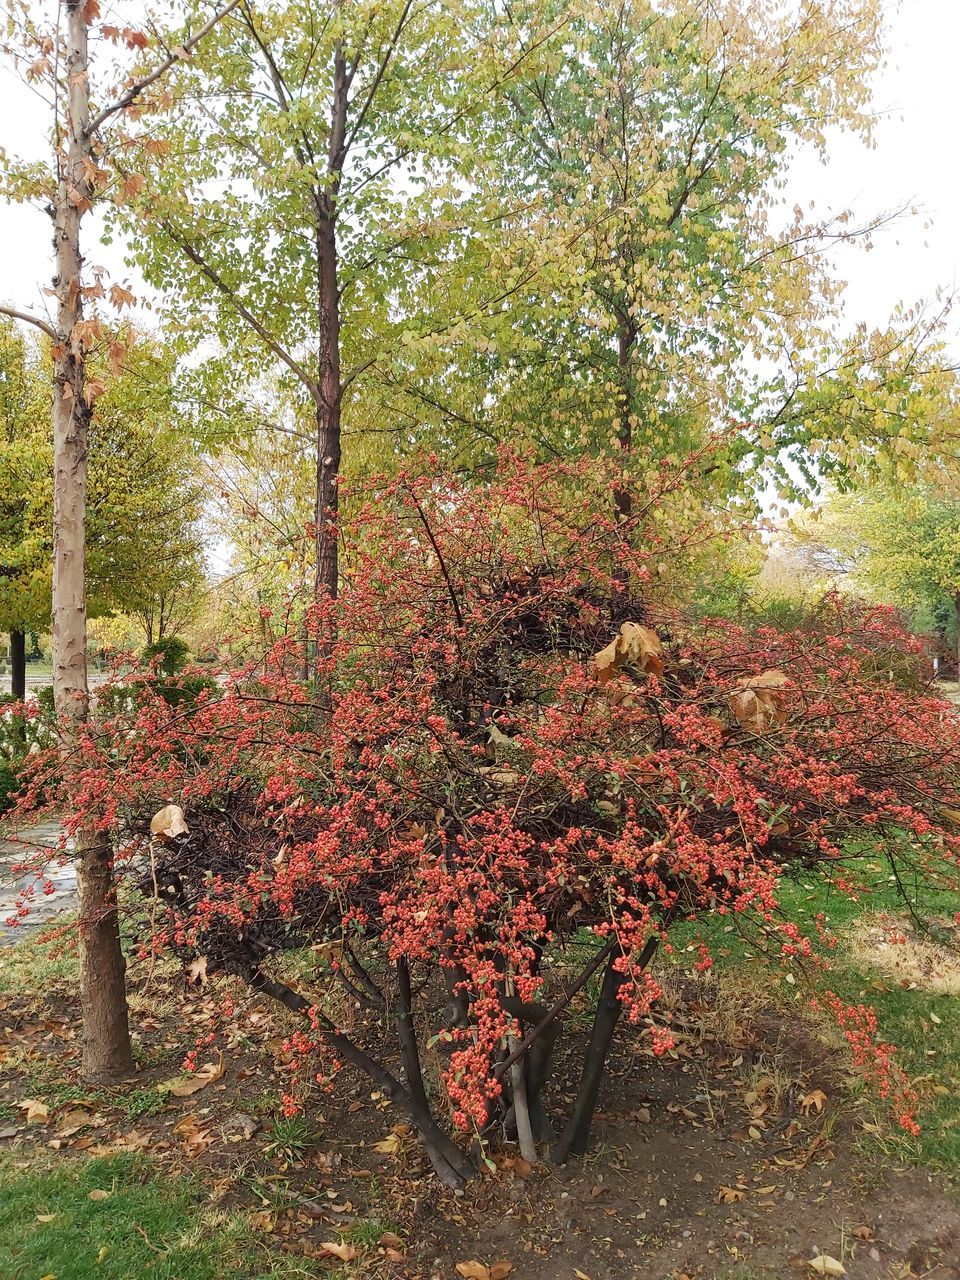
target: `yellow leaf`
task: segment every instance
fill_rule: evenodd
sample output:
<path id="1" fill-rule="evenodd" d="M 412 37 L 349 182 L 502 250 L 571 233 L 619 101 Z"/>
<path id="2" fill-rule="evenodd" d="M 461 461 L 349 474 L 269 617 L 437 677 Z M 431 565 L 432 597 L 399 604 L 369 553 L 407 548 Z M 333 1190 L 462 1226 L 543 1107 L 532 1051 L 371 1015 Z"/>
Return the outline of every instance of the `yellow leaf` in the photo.
<path id="1" fill-rule="evenodd" d="M 96 1261 L 97 1265 L 102 1264 L 110 1252 L 110 1247 L 103 1244 L 98 1251 Z"/>
<path id="2" fill-rule="evenodd" d="M 110 1192 L 103 1189 L 96 1188 L 91 1190 L 88 1198 L 92 1201 L 103 1201 L 109 1198 Z"/>
<path id="3" fill-rule="evenodd" d="M 846 1271 L 841 1262 L 829 1255 L 821 1254 L 808 1263 L 811 1269 L 821 1275 L 832 1276 L 846 1276 Z"/>
<path id="4" fill-rule="evenodd" d="M 401 1139 L 396 1133 L 392 1132 L 384 1139 L 374 1144 L 373 1149 L 378 1152 L 389 1155 L 394 1155 L 398 1153 L 401 1148 Z"/>

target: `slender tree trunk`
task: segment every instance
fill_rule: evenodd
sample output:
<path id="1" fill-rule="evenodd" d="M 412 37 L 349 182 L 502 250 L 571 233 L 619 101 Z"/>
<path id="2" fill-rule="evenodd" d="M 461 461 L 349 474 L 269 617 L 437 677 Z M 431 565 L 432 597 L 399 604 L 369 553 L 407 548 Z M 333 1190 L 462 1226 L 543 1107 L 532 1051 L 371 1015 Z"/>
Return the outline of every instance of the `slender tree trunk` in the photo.
<path id="1" fill-rule="evenodd" d="M 338 589 L 338 552 L 336 523 L 338 511 L 338 483 L 341 458 L 340 304 L 337 271 L 337 254 L 335 221 L 332 212 L 320 220 L 317 229 L 317 239 L 320 340 L 319 349 L 320 393 L 316 409 L 316 490 L 315 497 L 316 577 L 315 586 L 317 598 L 336 598 Z"/>
<path id="2" fill-rule="evenodd" d="M 470 1160 L 438 1125 L 427 1106 L 415 1099 L 393 1074 L 357 1046 L 314 1009 L 315 1026 L 342 1058 L 364 1072 L 379 1085 L 388 1098 L 408 1115 L 419 1135 L 434 1168 L 444 1185 L 453 1190 L 462 1190 L 476 1171 Z M 310 1001 L 284 984 L 273 980 L 258 970 L 252 969 L 241 974 L 252 987 L 279 1001 L 294 1012 L 309 1016 L 311 1012 Z"/>
<path id="3" fill-rule="evenodd" d="M 956 593 L 954 597 L 955 625 L 956 629 L 956 642 L 957 650 L 956 654 L 957 660 L 957 679 L 960 680 L 960 593 Z"/>
<path id="4" fill-rule="evenodd" d="M 20 630 L 10 631 L 11 691 L 13 697 L 22 701 L 26 699 L 26 637 L 24 632 Z"/>
<path id="5" fill-rule="evenodd" d="M 318 322 L 318 372 L 316 402 L 315 575 L 315 599 L 337 599 L 339 581 L 337 516 L 339 508 L 338 487 L 341 458 L 341 407 L 340 298 L 337 239 L 337 196 L 346 153 L 349 78 L 345 51 L 338 41 L 334 51 L 333 82 L 326 186 L 314 192 Z M 316 681 L 319 689 L 337 634 L 332 622 L 325 637 L 316 646 L 314 660 Z M 328 696 L 328 711 L 332 705 Z"/>
<path id="6" fill-rule="evenodd" d="M 85 340 L 82 327 L 80 220 L 93 195 L 85 172 L 93 160 L 90 137 L 87 26 L 81 14 L 81 0 L 66 0 L 68 105 L 54 212 L 55 279 L 58 339 L 53 349 L 54 522 L 52 624 L 55 705 L 64 725 L 64 749 L 70 752 L 88 713 L 85 583 L 85 526 L 87 483 L 87 441 L 92 399 L 85 384 Z M 87 1080 L 117 1079 L 133 1070 L 111 851 L 108 844 L 94 830 L 82 829 L 76 835 L 74 854 L 78 885 L 80 990 L 83 1020 L 82 1071 Z"/>
<path id="7" fill-rule="evenodd" d="M 632 417 L 633 407 L 633 350 L 636 337 L 636 329 L 630 317 L 620 316 L 618 320 L 617 336 L 618 340 L 619 408 L 618 444 L 625 464 L 629 458 L 633 445 Z M 614 494 L 614 504 L 617 517 L 628 520 L 633 510 L 632 497 L 629 487 L 617 489 Z"/>

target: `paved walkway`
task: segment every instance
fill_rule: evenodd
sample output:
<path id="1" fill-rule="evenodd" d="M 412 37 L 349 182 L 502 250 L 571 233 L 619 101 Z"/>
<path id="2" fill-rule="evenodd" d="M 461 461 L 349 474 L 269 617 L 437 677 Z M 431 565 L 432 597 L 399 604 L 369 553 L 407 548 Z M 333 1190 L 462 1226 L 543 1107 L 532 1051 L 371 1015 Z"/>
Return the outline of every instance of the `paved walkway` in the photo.
<path id="1" fill-rule="evenodd" d="M 76 909 L 76 879 L 73 865 L 69 862 L 62 865 L 55 861 L 46 870 L 46 876 L 54 884 L 54 893 L 47 895 L 33 872 L 15 872 L 13 868 L 19 863 L 32 857 L 33 850 L 18 841 L 1 840 L 0 845 L 0 947 L 11 945 L 24 937 L 30 929 L 46 924 L 61 912 Z M 61 833 L 60 824 L 54 820 L 20 833 L 20 838 L 30 846 L 55 849 Z M 20 891 L 32 884 L 36 885 L 30 913 L 18 926 L 8 926 L 5 921 L 15 913 Z"/>

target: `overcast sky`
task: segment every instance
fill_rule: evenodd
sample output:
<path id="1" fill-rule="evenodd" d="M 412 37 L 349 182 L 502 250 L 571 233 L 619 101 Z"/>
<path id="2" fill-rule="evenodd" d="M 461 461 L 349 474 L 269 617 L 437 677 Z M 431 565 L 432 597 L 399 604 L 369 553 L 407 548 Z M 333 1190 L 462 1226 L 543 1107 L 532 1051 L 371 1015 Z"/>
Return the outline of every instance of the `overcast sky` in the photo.
<path id="1" fill-rule="evenodd" d="M 812 199 L 821 213 L 850 206 L 860 220 L 905 205 L 918 209 L 879 234 L 872 252 L 843 248 L 837 265 L 849 284 L 845 306 L 848 318 L 882 326 L 899 301 L 907 305 L 933 296 L 938 287 L 951 291 L 960 283 L 960 181 L 956 151 L 960 88 L 957 54 L 960 47 L 960 3 L 956 0 L 903 0 L 898 10 L 888 11 L 890 54 L 888 64 L 875 80 L 875 106 L 879 117 L 874 150 L 841 135 L 832 139 L 827 167 L 808 156 L 796 163 L 790 196 L 805 205 Z M 0 206 L 0 300 L 39 309 L 45 304 L 42 290 L 50 274 L 50 230 L 47 218 L 33 209 Z M 39 156 L 43 152 L 44 107 L 4 67 L 0 72 L 0 147 L 12 154 Z M 94 225 L 87 222 L 88 260 L 106 265 L 115 279 L 126 278 L 119 249 L 98 249 L 93 242 Z M 960 359 L 960 308 L 950 319 L 951 347 Z"/>

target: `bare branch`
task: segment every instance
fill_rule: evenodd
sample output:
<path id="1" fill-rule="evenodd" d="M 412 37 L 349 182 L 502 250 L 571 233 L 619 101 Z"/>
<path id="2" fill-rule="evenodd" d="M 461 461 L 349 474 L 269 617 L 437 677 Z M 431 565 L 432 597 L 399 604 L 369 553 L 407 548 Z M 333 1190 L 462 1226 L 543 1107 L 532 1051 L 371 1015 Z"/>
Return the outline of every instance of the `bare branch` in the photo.
<path id="1" fill-rule="evenodd" d="M 46 321 L 41 318 L 30 313 L 19 310 L 4 304 L 0 304 L 0 314 L 26 322 L 38 328 L 54 341 L 59 341 L 59 336 L 54 328 Z"/>

